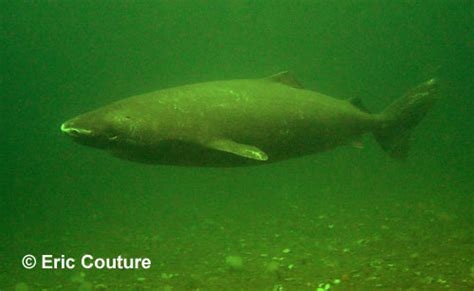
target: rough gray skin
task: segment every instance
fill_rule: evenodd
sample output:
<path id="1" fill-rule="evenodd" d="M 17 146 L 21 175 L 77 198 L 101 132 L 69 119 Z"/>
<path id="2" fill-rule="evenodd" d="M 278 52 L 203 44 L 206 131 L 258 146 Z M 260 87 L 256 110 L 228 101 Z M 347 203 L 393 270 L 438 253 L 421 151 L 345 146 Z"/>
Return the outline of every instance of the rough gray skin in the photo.
<path id="1" fill-rule="evenodd" d="M 346 101 L 337 99 L 315 92 L 303 89 L 286 71 L 264 79 L 219 81 L 195 84 L 162 90 L 127 98 L 71 119 L 61 125 L 61 130 L 79 143 L 109 151 L 118 157 L 138 162 L 187 166 L 237 166 L 263 164 L 321 152 L 356 141 L 365 133 L 373 132 L 385 150 L 395 157 L 403 158 L 407 155 L 409 130 L 417 124 L 435 101 L 434 92 L 436 82 L 431 80 L 421 85 L 406 96 L 397 101 L 381 114 L 370 114 L 363 109 L 358 100 Z"/>

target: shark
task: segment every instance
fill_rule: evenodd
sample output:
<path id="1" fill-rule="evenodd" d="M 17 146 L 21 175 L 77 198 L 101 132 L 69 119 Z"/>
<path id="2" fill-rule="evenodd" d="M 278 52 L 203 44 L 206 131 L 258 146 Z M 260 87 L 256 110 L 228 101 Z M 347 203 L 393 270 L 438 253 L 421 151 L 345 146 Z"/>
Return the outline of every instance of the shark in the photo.
<path id="1" fill-rule="evenodd" d="M 428 80 L 412 88 L 381 112 L 372 114 L 362 103 L 360 98 L 338 99 L 307 89 L 287 70 L 264 78 L 211 81 L 169 88 L 125 98 L 65 121 L 60 127 L 62 132 L 80 144 L 106 151 L 119 158 L 141 163 L 182 166 L 213 167 L 228 167 L 262 165 L 323 152 L 345 145 L 358 145 L 363 135 L 372 134 L 385 152 L 395 159 L 406 159 L 410 148 L 410 142 L 414 129 L 439 99 L 439 82 L 435 79 Z"/>

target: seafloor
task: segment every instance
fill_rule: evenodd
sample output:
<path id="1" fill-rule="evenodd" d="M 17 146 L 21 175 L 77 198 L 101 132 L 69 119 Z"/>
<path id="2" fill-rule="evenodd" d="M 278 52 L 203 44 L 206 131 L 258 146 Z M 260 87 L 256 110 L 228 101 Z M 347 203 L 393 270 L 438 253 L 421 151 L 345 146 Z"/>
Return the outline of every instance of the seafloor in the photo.
<path id="1" fill-rule="evenodd" d="M 280 193 L 272 203 L 267 200 L 272 193 L 244 193 L 239 197 L 223 193 L 213 199 L 211 195 L 202 198 L 209 200 L 196 203 L 194 195 L 171 200 L 151 216 L 153 205 L 143 205 L 148 219 L 138 221 L 132 217 L 138 212 L 110 208 L 107 212 L 99 210 L 84 221 L 77 221 L 78 228 L 58 235 L 50 233 L 47 226 L 21 230 L 15 238 L 2 243 L 10 251 L 1 262 L 3 271 L 0 276 L 3 287 L 20 290 L 103 290 L 108 289 L 205 290 L 370 290 L 378 288 L 390 290 L 414 290 L 427 289 L 470 290 L 474 285 L 474 269 L 472 262 L 473 246 L 469 215 L 436 199 L 436 194 L 432 200 L 417 199 L 415 193 L 401 203 L 398 196 L 383 193 L 369 200 L 337 199 L 322 195 L 326 190 L 320 189 L 311 201 L 294 194 L 290 196 Z M 18 268 L 20 256 L 26 250 L 34 255 L 49 252 L 58 256 L 63 253 L 76 258 L 93 251 L 95 256 L 115 257 L 119 254 L 126 257 L 149 257 L 152 261 L 152 269 L 135 271 L 85 270 L 26 270 Z"/>

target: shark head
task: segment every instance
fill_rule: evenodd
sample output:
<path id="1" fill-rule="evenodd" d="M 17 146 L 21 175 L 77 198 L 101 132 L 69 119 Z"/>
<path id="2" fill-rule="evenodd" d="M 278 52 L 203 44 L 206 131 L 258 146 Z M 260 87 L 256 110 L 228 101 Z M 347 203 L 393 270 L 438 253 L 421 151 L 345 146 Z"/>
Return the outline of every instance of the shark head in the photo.
<path id="1" fill-rule="evenodd" d="M 92 147 L 106 149 L 117 147 L 121 144 L 135 140 L 141 123 L 141 116 L 122 108 L 105 108 L 89 112 L 78 116 L 62 123 L 60 128 L 63 133 L 72 138 L 75 142 Z"/>

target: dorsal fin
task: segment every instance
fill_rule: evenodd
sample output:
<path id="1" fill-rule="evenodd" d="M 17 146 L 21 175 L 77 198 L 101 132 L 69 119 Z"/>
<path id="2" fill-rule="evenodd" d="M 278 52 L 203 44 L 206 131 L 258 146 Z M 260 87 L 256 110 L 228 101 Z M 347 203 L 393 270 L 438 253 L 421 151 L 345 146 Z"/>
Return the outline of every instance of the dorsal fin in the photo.
<path id="1" fill-rule="evenodd" d="M 294 88 L 303 89 L 303 87 L 294 77 L 289 71 L 284 71 L 279 73 L 278 73 L 265 78 L 263 79 L 273 82 L 282 83 Z"/>
<path id="2" fill-rule="evenodd" d="M 361 98 L 357 97 L 353 97 L 346 100 L 350 103 L 355 107 L 362 111 L 367 113 L 371 113 L 364 105 L 362 102 Z"/>

